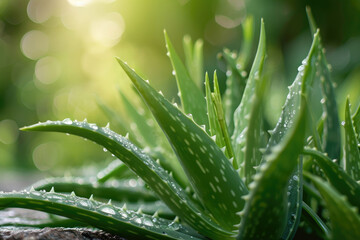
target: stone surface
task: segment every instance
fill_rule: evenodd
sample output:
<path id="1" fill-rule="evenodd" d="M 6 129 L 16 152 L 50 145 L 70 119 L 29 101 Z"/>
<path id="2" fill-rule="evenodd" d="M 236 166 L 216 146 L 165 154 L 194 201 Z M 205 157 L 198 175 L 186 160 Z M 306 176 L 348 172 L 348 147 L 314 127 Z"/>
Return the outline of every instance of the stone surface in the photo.
<path id="1" fill-rule="evenodd" d="M 110 234 L 100 230 L 95 230 L 84 228 L 48 228 L 38 229 L 32 228 L 10 227 L 2 227 L 0 230 L 0 240 L 127 240 L 118 236 Z"/>
<path id="2" fill-rule="evenodd" d="M 0 234 L 0 240 L 126 240 L 126 239 L 100 230 L 82 227 L 72 228 L 55 227 L 51 228 L 47 227 L 43 228 L 27 227 L 19 227 L 24 225 L 31 226 L 46 224 L 49 220 L 50 215 L 46 213 L 27 209 L 22 209 L 8 208 L 0 211 Z M 65 219 L 60 217 L 55 217 L 59 219 Z"/>

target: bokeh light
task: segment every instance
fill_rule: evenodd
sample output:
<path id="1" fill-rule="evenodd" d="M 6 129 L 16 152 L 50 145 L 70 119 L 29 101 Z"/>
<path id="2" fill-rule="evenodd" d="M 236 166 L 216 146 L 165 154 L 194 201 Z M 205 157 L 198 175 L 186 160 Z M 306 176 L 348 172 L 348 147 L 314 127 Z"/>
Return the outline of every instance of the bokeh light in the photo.
<path id="1" fill-rule="evenodd" d="M 48 51 L 49 45 L 49 41 L 48 37 L 44 32 L 37 30 L 31 30 L 24 35 L 21 40 L 21 49 L 24 55 L 30 59 L 35 60 L 45 55 Z"/>
<path id="2" fill-rule="evenodd" d="M 62 157 L 62 148 L 60 144 L 58 143 L 52 142 L 48 142 L 39 145 L 35 148 L 32 155 L 34 164 L 40 171 L 47 171 L 54 167 Z"/>
<path id="3" fill-rule="evenodd" d="M 56 58 L 48 56 L 40 59 L 36 62 L 35 69 L 35 75 L 38 81 L 39 80 L 41 83 L 46 84 L 50 84 L 55 82 L 60 77 L 61 71 L 61 66 L 59 62 Z"/>

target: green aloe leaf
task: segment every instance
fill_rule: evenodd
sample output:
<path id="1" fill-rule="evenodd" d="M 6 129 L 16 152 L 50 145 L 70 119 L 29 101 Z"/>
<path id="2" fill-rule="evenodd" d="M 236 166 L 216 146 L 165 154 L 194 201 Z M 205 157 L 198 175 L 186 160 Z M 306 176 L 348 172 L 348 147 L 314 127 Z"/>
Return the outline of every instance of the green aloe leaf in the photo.
<path id="1" fill-rule="evenodd" d="M 288 212 L 288 182 L 297 164 L 298 157 L 303 148 L 305 138 L 306 110 L 305 99 L 302 99 L 302 105 L 299 112 L 296 115 L 294 125 L 285 136 L 282 142 L 272 148 L 271 154 L 265 155 L 266 163 L 261 166 L 258 174 L 254 176 L 254 181 L 250 185 L 250 193 L 246 197 L 247 201 L 242 216 L 242 220 L 240 226 L 240 232 L 238 239 L 250 240 L 253 239 L 279 239 L 282 235 L 286 227 Z M 294 181 L 300 181 L 300 179 L 295 178 Z M 262 222 L 266 219 L 267 223 Z"/>
<path id="2" fill-rule="evenodd" d="M 266 85 L 266 81 L 261 77 L 257 76 L 255 77 L 255 81 L 258 81 L 255 87 L 255 93 L 253 97 L 253 105 L 250 113 L 249 122 L 246 132 L 246 138 L 244 160 L 244 170 L 245 182 L 247 186 L 253 181 L 253 177 L 256 173 L 256 169 L 260 164 L 262 156 L 260 150 L 262 142 L 262 105 L 265 92 Z M 256 80 L 256 77 L 260 78 Z"/>
<path id="3" fill-rule="evenodd" d="M 299 71 L 293 83 L 289 88 L 289 91 L 279 119 L 273 131 L 271 131 L 271 135 L 265 152 L 267 154 L 271 153 L 271 149 L 281 142 L 284 137 L 294 126 L 294 122 L 295 116 L 298 112 L 301 106 L 301 102 L 302 96 L 308 96 L 308 89 L 311 85 L 313 81 L 315 73 L 316 58 L 318 49 L 319 39 L 319 34 L 317 33 L 313 41 L 311 48 L 307 57 L 302 61 L 302 65 L 298 69 Z M 289 206 L 288 213 L 288 221 L 282 239 L 289 239 L 294 232 L 295 232 L 300 220 L 302 195 L 302 173 L 301 169 L 302 165 L 300 158 L 299 162 L 292 175 L 288 187 L 289 191 L 288 202 Z M 263 157 L 261 165 L 266 161 Z M 296 182 L 292 180 L 296 178 Z"/>
<path id="4" fill-rule="evenodd" d="M 32 187 L 36 190 L 43 190 L 50 191 L 51 188 L 53 188 L 58 192 L 70 192 L 74 191 L 77 196 L 89 198 L 92 194 L 95 197 L 106 199 L 111 199 L 117 201 L 131 201 L 129 202 L 138 201 L 153 201 L 158 200 L 158 197 L 156 196 L 150 191 L 145 188 L 143 183 L 134 179 L 126 180 L 114 180 L 104 184 L 98 183 L 89 179 L 76 177 L 63 177 L 61 178 L 49 178 L 41 180 L 33 184 Z"/>
<path id="5" fill-rule="evenodd" d="M 334 188 L 342 194 L 346 196 L 351 204 L 359 208 L 360 210 L 360 185 L 343 170 L 339 165 L 335 163 L 328 157 L 322 153 L 314 149 L 304 148 L 304 154 L 314 157 L 316 161 L 327 177 Z"/>
<path id="6" fill-rule="evenodd" d="M 219 122 L 217 120 L 216 112 L 215 108 L 214 103 L 212 100 L 212 96 L 211 95 L 212 93 L 210 85 L 210 81 L 209 78 L 208 73 L 206 73 L 205 78 L 205 90 L 206 94 L 207 112 L 209 124 L 209 132 L 211 136 L 216 136 L 216 137 L 215 141 L 219 147 L 221 147 L 225 146 L 225 143 L 223 138 L 222 138 L 220 126 Z"/>
<path id="7" fill-rule="evenodd" d="M 74 192 L 77 196 L 89 198 L 91 196 L 97 199 L 111 200 L 118 205 L 116 202 L 124 204 L 125 202 L 128 209 L 137 211 L 138 209 L 147 214 L 153 214 L 156 212 L 161 217 L 175 217 L 165 204 L 161 202 L 157 196 L 146 188 L 145 189 L 144 182 L 133 179 L 117 181 L 115 180 L 109 182 L 105 184 L 101 184 L 84 178 L 65 177 L 63 178 L 50 178 L 42 180 L 32 185 L 32 188 L 38 191 L 42 190 L 49 191 L 52 189 L 62 193 L 69 193 Z"/>
<path id="8" fill-rule="evenodd" d="M 355 113 L 352 117 L 353 122 L 355 129 L 358 141 L 359 143 L 360 141 L 360 103 Z"/>
<path id="9" fill-rule="evenodd" d="M 345 153 L 345 160 L 344 167 L 346 172 L 356 181 L 360 180 L 360 154 L 358 146 L 359 146 L 359 143 L 357 139 L 356 134 L 352 120 L 350 110 L 350 103 L 348 98 L 347 98 L 345 110 L 345 121 L 344 125 L 345 131 L 345 143 L 344 147 Z"/>
<path id="10" fill-rule="evenodd" d="M 200 125 L 207 125 L 206 110 L 206 104 L 203 93 L 201 91 L 190 76 L 186 68 L 179 57 L 174 48 L 165 30 L 164 32 L 166 44 L 168 50 L 168 54 L 172 63 L 177 83 L 183 109 L 186 114 L 192 114 L 196 123 Z"/>
<path id="11" fill-rule="evenodd" d="M 237 169 L 236 162 L 234 159 L 234 153 L 225 118 L 225 116 L 221 99 L 220 89 L 219 87 L 217 75 L 215 70 L 213 77 L 214 92 L 211 92 L 210 87 L 209 79 L 207 73 L 206 76 L 205 86 L 206 88 L 206 95 L 208 114 L 210 130 L 210 134 L 216 136 L 215 141 L 220 148 L 225 147 L 225 155 L 230 159 L 232 159 L 235 169 Z"/>
<path id="12" fill-rule="evenodd" d="M 254 62 L 250 72 L 241 102 L 234 114 L 234 120 L 235 128 L 232 137 L 234 148 L 235 156 L 237 160 L 239 165 L 244 162 L 244 148 L 246 144 L 247 127 L 249 123 L 250 117 L 251 112 L 254 104 L 256 89 L 262 73 L 264 60 L 266 52 L 265 44 L 265 31 L 264 22 L 262 21 L 261 25 L 260 38 L 258 48 Z"/>
<path id="13" fill-rule="evenodd" d="M 305 176 L 311 179 L 311 180 L 316 186 L 323 197 L 329 211 L 331 224 L 332 229 L 331 230 L 330 238 L 335 240 L 341 239 L 345 240 L 349 240 L 360 239 L 360 217 L 358 212 L 358 208 L 353 207 L 347 200 L 347 199 L 332 187 L 331 185 L 320 178 L 310 174 L 306 174 Z"/>
<path id="14" fill-rule="evenodd" d="M 236 59 L 231 52 L 227 49 L 225 49 L 222 55 L 226 62 L 228 66 L 227 72 L 226 73 L 227 77 L 226 82 L 226 89 L 223 97 L 223 101 L 226 121 L 228 125 L 229 133 L 233 135 L 234 127 L 234 113 L 241 101 L 246 84 L 246 72 L 243 70 L 238 71 L 237 67 L 241 66 L 236 63 Z"/>
<path id="15" fill-rule="evenodd" d="M 235 163 L 236 161 L 234 154 L 230 136 L 229 135 L 228 128 L 226 123 L 225 116 L 222 103 L 221 98 L 220 90 L 217 75 L 215 70 L 214 74 L 213 78 L 214 78 L 213 82 L 214 88 L 214 92 L 211 94 L 214 105 L 217 118 L 217 122 L 219 123 L 221 132 L 221 137 L 223 138 L 225 147 L 225 152 L 226 156 L 230 159 L 234 159 L 233 160 Z"/>
<path id="16" fill-rule="evenodd" d="M 110 122 L 114 123 L 114 127 L 120 132 L 125 134 L 126 132 L 127 134 L 127 128 L 128 130 L 127 124 L 119 115 L 104 103 L 100 98 L 96 98 L 96 102 L 99 108 L 105 115 L 110 121 Z M 141 145 L 137 143 L 136 140 L 131 140 L 136 143 L 138 144 L 136 145 Z"/>
<path id="17" fill-rule="evenodd" d="M 247 71 L 250 60 L 252 49 L 254 33 L 254 22 L 252 16 L 248 15 L 242 25 L 242 37 L 241 48 L 238 56 L 227 49 L 223 50 L 223 56 L 228 66 L 227 72 L 226 89 L 223 99 L 225 114 L 226 121 L 228 124 L 228 128 L 229 134 L 233 135 L 234 127 L 234 113 L 241 101 L 246 84 Z"/>
<path id="18" fill-rule="evenodd" d="M 126 112 L 130 118 L 133 122 L 132 126 L 131 124 L 131 129 L 135 134 L 142 146 L 147 146 L 152 148 L 157 146 L 159 137 L 155 134 L 154 126 L 148 123 L 148 119 L 145 115 L 143 110 L 140 109 L 135 107 L 129 100 L 122 91 L 119 91 L 121 97 L 122 103 L 123 103 L 126 110 Z"/>
<path id="19" fill-rule="evenodd" d="M 194 44 L 193 43 L 190 36 L 186 35 L 183 39 L 183 45 L 185 56 L 185 60 L 186 66 L 190 76 L 200 89 L 201 89 L 204 82 L 203 77 L 204 79 L 203 72 L 203 63 L 203 41 L 200 39 L 196 40 Z"/>
<path id="20" fill-rule="evenodd" d="M 117 134 L 106 127 L 102 128 L 92 123 L 73 121 L 66 119 L 63 121 L 49 121 L 22 128 L 22 130 L 33 131 L 44 131 L 63 132 L 83 137 L 91 140 L 103 146 L 110 152 L 120 159 L 149 185 L 152 189 L 164 202 L 173 212 L 195 229 L 206 235 L 212 234 L 219 239 L 226 239 L 226 235 L 232 235 L 228 232 L 223 230 L 209 218 L 205 214 L 187 195 L 186 193 L 177 183 L 159 164 L 130 142 L 128 139 Z"/>
<path id="21" fill-rule="evenodd" d="M 195 192 L 199 199 L 213 217 L 224 229 L 231 230 L 237 229 L 232 225 L 239 224 L 240 218 L 236 213 L 240 211 L 244 205 L 244 201 L 240 197 L 247 193 L 247 189 L 240 177 L 222 151 L 203 129 L 198 126 L 192 119 L 187 117 L 176 107 L 167 101 L 164 97 L 159 94 L 147 83 L 142 79 L 128 66 L 119 59 L 120 64 L 142 96 L 165 133 L 185 171 Z"/>
<path id="22" fill-rule="evenodd" d="M 114 206 L 110 203 L 106 204 L 85 198 L 81 198 L 74 195 L 68 195 L 52 192 L 47 192 L 31 190 L 30 191 L 6 193 L 0 193 L 0 207 L 14 207 L 38 210 L 63 216 L 68 217 L 81 222 L 85 222 L 95 227 L 126 237 L 133 239 L 141 239 L 145 238 L 152 239 L 204 239 L 191 229 L 177 223 L 128 210 Z"/>
<path id="23" fill-rule="evenodd" d="M 141 114 L 138 109 L 135 108 L 124 94 L 120 90 L 120 95 L 128 114 L 131 118 L 135 125 L 132 130 L 134 131 L 136 136 L 139 138 L 138 140 L 142 145 L 150 148 L 149 153 L 154 159 L 159 159 L 162 166 L 168 170 L 172 172 L 174 177 L 181 186 L 184 187 L 189 186 L 189 183 L 184 172 L 182 171 L 181 166 L 172 152 L 171 148 L 166 140 L 162 132 L 158 132 L 158 127 L 153 119 L 147 118 L 145 115 L 145 109 L 143 114 Z M 149 119 L 151 124 L 149 124 Z"/>
<path id="24" fill-rule="evenodd" d="M 318 73 L 320 77 L 320 84 L 322 92 L 323 97 L 321 101 L 323 108 L 323 114 L 322 119 L 323 123 L 322 130 L 322 147 L 325 152 L 327 152 L 330 158 L 340 159 L 340 150 L 341 142 L 340 123 L 338 109 L 333 83 L 331 79 L 329 65 L 327 61 L 324 53 L 325 51 L 320 40 L 319 47 L 319 69 Z M 308 18 L 312 32 L 312 34 L 315 34 L 317 30 L 316 24 L 311 12 L 311 10 L 308 6 L 306 9 Z"/>

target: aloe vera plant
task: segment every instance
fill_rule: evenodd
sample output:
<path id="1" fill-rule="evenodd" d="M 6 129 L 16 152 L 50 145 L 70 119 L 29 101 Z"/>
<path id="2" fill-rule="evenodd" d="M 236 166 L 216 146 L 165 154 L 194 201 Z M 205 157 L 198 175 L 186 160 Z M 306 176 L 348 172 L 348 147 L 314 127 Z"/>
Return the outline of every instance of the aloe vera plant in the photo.
<path id="1" fill-rule="evenodd" d="M 340 146 L 340 130 L 334 93 L 319 33 L 308 11 L 314 38 L 308 54 L 299 67 L 299 71 L 289 90 L 279 119 L 274 129 L 268 133 L 264 126 L 263 106 L 268 79 L 263 77 L 266 52 L 265 26 L 262 21 L 257 52 L 248 75 L 244 73 L 250 57 L 248 46 L 237 54 L 225 50 L 223 56 L 230 70 L 227 81 L 228 90 L 222 95 L 219 86 L 219 80 L 215 71 L 211 83 L 209 75 L 205 75 L 205 94 L 201 88 L 203 59 L 201 42 L 196 42 L 194 46 L 189 38 L 184 39 L 186 65 L 179 57 L 165 31 L 165 40 L 179 90 L 181 106 L 171 103 L 124 62 L 118 58 L 119 64 L 128 76 L 147 107 L 144 114 L 136 110 L 122 92 L 121 95 L 129 114 L 134 120 L 133 134 L 123 136 L 111 130 L 109 126 L 100 127 L 93 123 L 68 119 L 61 121 L 48 121 L 21 128 L 26 131 L 60 132 L 80 136 L 96 143 L 118 158 L 95 177 L 70 177 L 47 179 L 34 184 L 24 191 L 0 193 L 0 208 L 15 207 L 39 210 L 69 218 L 53 218 L 41 225 L 27 222 L 22 225 L 39 226 L 69 224 L 75 226 L 88 225 L 133 239 L 293 239 L 301 221 L 312 226 L 321 237 L 332 239 L 360 239 L 360 217 L 358 211 L 360 204 L 360 187 L 358 183 L 360 171 L 359 136 L 359 109 L 352 117 L 349 104 L 346 105 L 344 163 L 340 165 Z M 311 119 L 311 98 L 314 84 L 321 84 L 323 91 L 323 115 L 317 126 Z M 249 45 L 252 38 L 252 19 L 248 18 L 244 26 L 245 46 Z M 99 105 L 111 118 L 122 119 L 100 101 Z M 321 213 L 322 200 L 324 200 L 330 217 Z M 120 127 L 124 128 L 125 123 L 120 120 Z M 1 225 L 11 225 L 11 221 L 7 221 Z M 329 157 L 337 158 L 336 164 Z M 301 218 L 302 211 L 305 217 Z"/>

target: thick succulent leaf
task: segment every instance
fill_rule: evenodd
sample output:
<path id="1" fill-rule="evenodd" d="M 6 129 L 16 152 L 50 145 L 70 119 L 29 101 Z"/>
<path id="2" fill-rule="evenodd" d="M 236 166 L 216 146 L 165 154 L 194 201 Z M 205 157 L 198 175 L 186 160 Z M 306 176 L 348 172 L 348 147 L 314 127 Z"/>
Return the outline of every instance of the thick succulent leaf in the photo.
<path id="1" fill-rule="evenodd" d="M 173 173 L 173 176 L 182 187 L 185 187 L 189 185 L 189 183 L 184 172 L 182 171 L 181 166 L 172 152 L 171 148 L 168 144 L 163 133 L 159 130 L 160 132 L 157 131 L 158 126 L 156 124 L 154 119 L 145 117 L 145 114 L 141 114 L 138 109 L 135 108 L 124 94 L 120 90 L 120 95 L 125 106 L 128 114 L 131 118 L 134 123 L 132 129 L 137 137 L 142 146 L 150 147 L 149 151 L 149 155 L 156 159 L 159 159 L 162 166 Z M 145 113 L 145 109 L 143 112 Z"/>
<path id="2" fill-rule="evenodd" d="M 234 152 L 232 147 L 231 140 L 229 134 L 227 125 L 225 120 L 225 116 L 221 100 L 221 97 L 219 85 L 216 73 L 216 70 L 214 73 L 214 92 L 211 93 L 209 80 L 207 74 L 205 84 L 206 92 L 206 99 L 208 111 L 209 124 L 210 128 L 210 134 L 216 136 L 215 143 L 221 148 L 225 147 L 225 156 L 230 159 L 234 157 Z M 236 161 L 233 161 L 236 169 Z"/>
<path id="3" fill-rule="evenodd" d="M 347 173 L 356 181 L 360 180 L 360 154 L 358 146 L 359 146 L 359 143 L 357 139 L 354 127 L 351 116 L 350 109 L 350 103 L 348 98 L 346 102 L 345 113 L 345 122 L 344 126 L 345 130 L 345 144 L 344 148 L 345 152 L 345 157 L 344 168 Z"/>
<path id="4" fill-rule="evenodd" d="M 227 71 L 226 90 L 223 99 L 225 114 L 226 121 L 228 124 L 228 128 L 229 134 L 233 135 L 234 125 L 234 113 L 241 101 L 246 84 L 247 71 L 252 51 L 253 40 L 254 30 L 253 17 L 248 15 L 242 25 L 242 31 L 243 35 L 241 44 L 241 48 L 238 56 L 227 49 L 223 50 L 223 56 L 227 64 Z"/>
<path id="5" fill-rule="evenodd" d="M 112 178 L 117 179 L 121 178 L 123 179 L 136 177 L 135 176 L 126 165 L 118 159 L 116 159 L 109 163 L 107 167 L 101 170 L 97 173 L 97 182 L 101 183 L 105 183 L 107 181 Z"/>
<path id="6" fill-rule="evenodd" d="M 340 159 L 340 150 L 341 142 L 340 123 L 338 109 L 336 99 L 335 92 L 332 81 L 328 62 L 324 53 L 325 51 L 320 40 L 319 45 L 319 66 L 318 73 L 320 77 L 320 84 L 322 92 L 323 97 L 321 101 L 323 108 L 323 114 L 322 118 L 323 122 L 322 131 L 322 147 L 325 152 L 327 152 L 330 158 Z M 317 30 L 316 24 L 311 12 L 311 8 L 307 7 L 306 10 L 312 33 L 315 34 Z"/>
<path id="7" fill-rule="evenodd" d="M 285 229 L 287 223 L 288 209 L 288 186 L 289 180 L 297 164 L 298 157 L 303 148 L 305 138 L 306 110 L 305 99 L 303 99 L 300 111 L 296 114 L 293 126 L 285 136 L 282 142 L 273 148 L 271 154 L 265 155 L 266 163 L 262 165 L 258 174 L 254 176 L 254 181 L 250 186 L 250 192 L 246 199 L 247 199 L 245 207 L 242 213 L 242 220 L 240 226 L 240 232 L 238 239 L 250 240 L 253 239 L 279 239 L 282 235 Z M 294 178 L 295 181 L 300 181 L 300 179 Z M 266 224 L 263 223 L 266 218 Z"/>
<path id="8" fill-rule="evenodd" d="M 208 73 L 206 73 L 205 78 L 205 89 L 206 95 L 207 111 L 209 126 L 209 132 L 211 136 L 216 136 L 216 137 L 215 141 L 218 146 L 221 147 L 225 146 L 224 140 L 221 136 L 221 131 L 219 122 L 217 120 L 216 112 L 215 108 L 214 103 L 212 100 L 212 96 L 211 95 L 212 93 L 209 80 Z"/>
<path id="9" fill-rule="evenodd" d="M 50 191 L 51 188 L 53 188 L 58 192 L 70 192 L 74 191 L 77 196 L 89 198 L 92 194 L 95 197 L 106 199 L 111 199 L 117 201 L 128 201 L 132 202 L 137 201 L 153 201 L 158 200 L 158 197 L 154 195 L 151 191 L 147 190 L 142 182 L 134 179 L 117 181 L 117 180 L 110 181 L 106 183 L 102 184 L 95 181 L 88 179 L 76 177 L 65 177 L 61 178 L 48 178 L 35 183 L 31 186 L 36 190 L 43 190 Z"/>
<path id="10" fill-rule="evenodd" d="M 190 36 L 185 36 L 183 39 L 183 45 L 185 56 L 185 60 L 186 66 L 190 76 L 200 89 L 202 88 L 204 80 L 203 72 L 203 41 L 200 39 L 196 40 L 194 44 L 193 44 L 191 39 Z"/>
<path id="11" fill-rule="evenodd" d="M 352 178 L 337 164 L 333 162 L 330 158 L 326 156 L 322 153 L 314 149 L 305 148 L 303 153 L 314 157 L 316 161 L 325 174 L 328 179 L 333 187 L 343 195 L 347 197 L 350 203 L 360 209 L 360 185 Z"/>
<path id="12" fill-rule="evenodd" d="M 262 156 L 260 150 L 262 142 L 262 137 L 263 137 L 261 133 L 262 129 L 262 108 L 261 108 L 266 86 L 266 81 L 259 76 L 255 76 L 255 82 L 258 81 L 255 87 L 255 93 L 253 96 L 252 108 L 250 111 L 249 123 L 247 127 L 246 134 L 245 150 L 244 159 L 244 171 L 245 183 L 248 187 L 253 180 L 253 177 L 256 173 L 256 169 L 260 164 Z M 257 77 L 261 79 L 256 79 Z"/>
<path id="13" fill-rule="evenodd" d="M 155 133 L 154 126 L 154 122 L 151 126 L 148 122 L 148 120 L 145 116 L 143 110 L 135 108 L 135 107 L 128 99 L 122 91 L 119 91 L 121 98 L 122 101 L 125 107 L 127 115 L 130 117 L 133 122 L 134 123 L 130 125 L 131 129 L 135 134 L 142 146 L 155 147 L 159 144 L 158 141 L 158 137 Z"/>
<path id="14" fill-rule="evenodd" d="M 360 103 L 354 115 L 352 116 L 353 122 L 355 129 L 358 141 L 359 143 L 360 141 Z"/>
<path id="15" fill-rule="evenodd" d="M 231 55 L 233 55 L 229 50 L 225 49 L 222 56 L 223 56 L 228 66 L 227 72 L 226 73 L 227 77 L 226 82 L 226 89 L 223 97 L 223 101 L 225 113 L 225 118 L 228 125 L 229 133 L 232 134 L 234 130 L 234 113 L 236 109 L 239 105 L 242 98 L 243 94 L 246 84 L 246 72 L 242 70 L 239 71 L 237 68 L 238 64 L 237 66 L 236 59 Z"/>
<path id="16" fill-rule="evenodd" d="M 111 127 L 113 127 L 120 132 L 125 134 L 126 132 L 127 134 L 127 128 L 128 130 L 127 124 L 119 115 L 104 103 L 100 98 L 96 98 L 96 102 L 100 110 L 101 110 L 114 126 Z M 137 143 L 136 140 L 131 140 L 136 143 Z M 141 144 L 136 144 L 139 145 Z"/>
<path id="17" fill-rule="evenodd" d="M 21 129 L 32 131 L 48 131 L 63 132 L 83 137 L 91 140 L 101 145 L 121 160 L 150 186 L 155 193 L 162 199 L 171 210 L 190 225 L 205 235 L 211 233 L 215 236 L 219 236 L 223 237 L 229 233 L 221 229 L 207 217 L 198 206 L 193 203 L 186 193 L 166 171 L 155 161 L 134 145 L 126 138 L 119 135 L 107 128 L 100 128 L 94 124 L 90 124 L 86 122 L 71 121 L 69 118 L 62 121 L 49 121 L 44 123 L 40 123 Z"/>
<path id="18" fill-rule="evenodd" d="M 47 212 L 74 219 L 81 222 L 85 222 L 95 227 L 126 237 L 133 239 L 142 239 L 146 238 L 151 239 L 203 239 L 196 232 L 177 223 L 128 210 L 114 206 L 111 204 L 106 204 L 85 198 L 81 198 L 74 195 L 68 195 L 52 192 L 32 191 L 22 192 L 0 193 L 0 207 L 14 207 L 32 209 Z"/>
<path id="19" fill-rule="evenodd" d="M 224 140 L 225 148 L 226 146 L 225 152 L 226 156 L 231 159 L 235 157 L 234 154 L 232 145 L 227 126 L 225 119 L 225 116 L 224 111 L 222 105 L 221 96 L 217 75 L 215 70 L 214 74 L 213 78 L 214 78 L 213 82 L 214 87 L 214 91 L 211 96 L 212 96 L 212 100 L 214 104 L 214 105 L 218 123 L 219 122 L 221 133 L 221 135 Z"/>
<path id="20" fill-rule="evenodd" d="M 239 106 L 236 110 L 234 114 L 234 122 L 235 126 L 234 131 L 232 138 L 234 148 L 235 156 L 238 161 L 238 165 L 244 162 L 244 149 L 246 141 L 247 130 L 247 126 L 249 125 L 250 116 L 254 103 L 256 91 L 257 86 L 263 69 L 263 65 L 265 57 L 266 52 L 265 41 L 265 30 L 264 23 L 262 20 L 261 27 L 260 38 L 258 48 L 254 62 L 250 72 L 241 102 Z"/>
<path id="21" fill-rule="evenodd" d="M 166 32 L 164 32 L 165 36 L 166 45 L 170 59 L 172 63 L 177 83 L 183 109 L 186 114 L 192 114 L 196 123 L 200 125 L 207 125 L 206 110 L 206 104 L 203 93 L 201 91 L 195 83 L 191 78 L 180 58 L 176 52 Z"/>
<path id="22" fill-rule="evenodd" d="M 323 197 L 329 211 L 332 230 L 331 231 L 330 238 L 336 240 L 340 239 L 347 240 L 351 240 L 360 239 L 360 217 L 358 212 L 358 208 L 353 207 L 347 200 L 347 199 L 332 187 L 331 185 L 320 178 L 310 174 L 306 174 L 307 177 L 311 179 L 316 186 Z"/>
<path id="23" fill-rule="evenodd" d="M 134 202 L 113 202 L 113 205 L 119 206 L 123 206 L 125 205 L 128 210 L 130 210 L 144 213 L 145 214 L 155 216 L 162 218 L 173 220 L 176 216 L 163 202 L 159 200 L 160 201 L 142 202 L 144 201 Z"/>
<path id="24" fill-rule="evenodd" d="M 132 70 L 126 64 L 119 60 L 120 64 L 132 81 L 135 86 L 138 90 L 147 104 L 165 133 L 185 171 L 197 196 L 202 203 L 211 214 L 216 222 L 217 222 L 224 228 L 230 230 L 234 229 L 233 225 L 239 223 L 240 217 L 235 214 L 243 208 L 244 202 L 240 197 L 247 193 L 247 189 L 238 174 L 234 169 L 229 161 L 221 150 L 205 131 L 193 122 L 193 120 L 184 115 L 179 109 L 168 102 L 164 97 L 159 94 L 147 83 L 143 80 Z"/>
<path id="25" fill-rule="evenodd" d="M 289 92 L 279 119 L 273 131 L 271 131 L 271 135 L 266 149 L 266 153 L 269 154 L 272 148 L 277 145 L 294 125 L 294 118 L 299 110 L 301 103 L 301 96 L 303 95 L 307 96 L 307 90 L 313 81 L 315 73 L 315 69 L 319 40 L 319 34 L 317 33 L 313 41 L 311 48 L 307 57 L 302 61 L 302 65 L 298 69 L 299 71 L 293 83 L 289 88 Z M 288 187 L 289 191 L 288 202 L 289 206 L 287 226 L 284 231 L 283 239 L 288 239 L 290 235 L 299 223 L 301 211 L 302 189 L 302 172 L 299 167 L 300 163 L 295 169 L 290 179 L 297 179 L 300 181 L 290 181 Z M 262 164 L 264 163 L 265 159 L 262 159 Z"/>
<path id="26" fill-rule="evenodd" d="M 144 183 L 141 181 L 133 179 L 118 181 L 114 180 L 104 184 L 100 184 L 94 181 L 82 178 L 64 177 L 66 178 L 50 178 L 42 180 L 32 185 L 32 188 L 38 191 L 42 190 L 49 191 L 52 189 L 57 192 L 66 193 L 74 192 L 77 196 L 90 198 L 88 197 L 92 196 L 97 199 L 101 199 L 107 201 L 111 199 L 115 205 L 116 202 L 125 203 L 129 210 L 135 210 L 142 209 L 142 213 L 153 215 L 156 211 L 160 217 L 175 217 L 165 204 L 159 201 L 158 197 L 154 195 L 154 193 L 145 188 Z"/>

